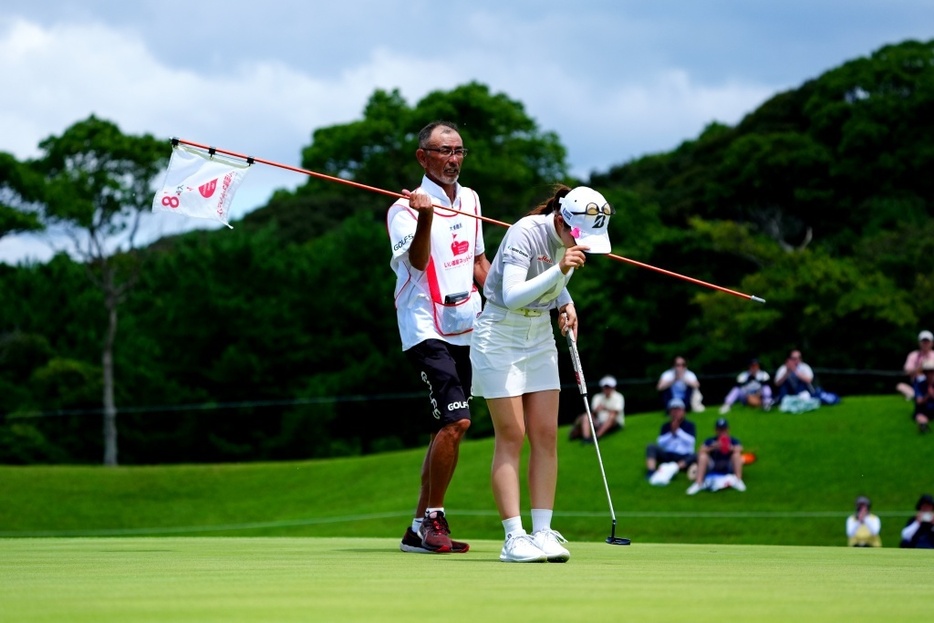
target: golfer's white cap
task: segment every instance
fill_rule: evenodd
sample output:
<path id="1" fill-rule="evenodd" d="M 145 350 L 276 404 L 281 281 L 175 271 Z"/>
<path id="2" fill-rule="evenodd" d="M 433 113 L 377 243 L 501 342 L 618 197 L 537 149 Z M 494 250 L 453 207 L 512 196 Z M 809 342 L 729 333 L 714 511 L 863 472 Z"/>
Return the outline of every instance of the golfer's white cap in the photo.
<path id="1" fill-rule="evenodd" d="M 588 253 L 606 254 L 612 251 L 607 229 L 612 209 L 602 194 L 588 187 L 580 186 L 574 188 L 565 196 L 559 200 L 561 208 L 561 215 L 567 225 L 571 228 L 571 232 L 578 244 L 588 246 Z M 594 214 L 587 214 L 588 210 Z"/>
<path id="2" fill-rule="evenodd" d="M 918 338 L 919 341 L 924 340 L 934 341 L 934 334 L 928 330 L 924 330 L 919 333 Z"/>
<path id="3" fill-rule="evenodd" d="M 608 386 L 612 388 L 616 387 L 617 383 L 616 379 L 612 376 L 608 375 L 600 379 L 599 383 L 600 387 L 604 387 Z"/>

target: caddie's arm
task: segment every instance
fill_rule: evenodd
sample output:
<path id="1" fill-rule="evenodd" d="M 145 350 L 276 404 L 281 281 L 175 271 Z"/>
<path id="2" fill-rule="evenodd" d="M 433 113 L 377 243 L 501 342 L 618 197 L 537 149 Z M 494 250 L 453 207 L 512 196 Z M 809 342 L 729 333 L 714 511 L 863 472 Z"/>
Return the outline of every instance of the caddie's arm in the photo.
<path id="1" fill-rule="evenodd" d="M 410 264 L 419 271 L 426 271 L 429 262 L 431 249 L 431 228 L 434 211 L 430 195 L 419 189 L 407 195 L 411 209 L 417 210 L 419 214 L 415 233 L 408 252 Z"/>

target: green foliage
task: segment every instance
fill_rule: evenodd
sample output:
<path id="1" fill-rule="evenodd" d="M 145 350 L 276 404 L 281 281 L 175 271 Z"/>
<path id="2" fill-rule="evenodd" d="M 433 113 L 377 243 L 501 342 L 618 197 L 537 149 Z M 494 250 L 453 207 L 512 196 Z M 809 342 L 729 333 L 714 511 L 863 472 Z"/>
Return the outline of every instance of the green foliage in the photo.
<path id="1" fill-rule="evenodd" d="M 302 166 L 313 172 L 392 192 L 416 186 L 423 173 L 415 158 L 418 131 L 428 123 L 441 119 L 456 122 L 470 152 L 464 164 L 461 183 L 479 191 L 485 214 L 493 218 L 513 220 L 526 212 L 551 191 L 551 185 L 567 178 L 566 152 L 555 133 L 541 131 L 519 103 L 502 94 L 492 94 L 485 85 L 469 83 L 448 92 L 436 91 L 428 94 L 411 108 L 396 90 L 389 92 L 377 90 L 366 105 L 360 121 L 314 130 L 311 144 L 303 150 Z M 392 200 L 379 194 L 367 194 L 356 187 L 313 176 L 293 193 L 278 192 L 267 206 L 249 215 L 244 222 L 249 227 L 269 222 L 277 223 L 284 238 L 290 241 L 308 240 L 352 214 L 363 212 L 380 221 Z"/>
<path id="2" fill-rule="evenodd" d="M 908 42 L 884 47 L 770 99 L 734 127 L 714 123 L 670 152 L 650 155 L 593 174 L 585 183 L 600 190 L 618 210 L 609 227 L 616 259 L 594 255 L 570 283 L 581 320 L 580 352 L 591 377 L 606 373 L 633 380 L 626 389 L 629 406 L 655 404 L 654 380 L 676 354 L 685 355 L 702 378 L 731 377 L 745 358 L 756 353 L 772 371 L 790 347 L 800 347 L 814 367 L 897 371 L 916 335 L 934 316 L 934 225 L 932 199 L 934 42 Z M 230 231 L 194 232 L 158 241 L 142 253 L 118 253 L 107 258 L 109 268 L 136 285 L 121 309 L 119 338 L 113 351 L 124 461 L 142 463 L 326 457 L 425 445 L 425 391 L 398 347 L 384 216 L 392 197 L 311 175 L 296 191 L 283 190 Z M 302 154 L 304 168 L 389 192 L 414 187 L 422 173 L 414 157 L 418 130 L 432 120 L 456 121 L 469 149 L 461 181 L 479 192 L 486 216 L 512 223 L 567 177 L 566 153 L 555 133 L 541 130 L 519 102 L 474 82 L 445 91 L 432 92 L 412 106 L 395 90 L 374 92 L 358 121 L 317 129 Z M 144 183 L 168 156 L 167 145 L 148 136 L 126 137 L 112 124 L 92 117 L 41 143 L 42 158 L 22 163 L 0 154 L 0 202 L 14 209 L 19 227 L 35 213 L 109 235 L 132 232 L 133 217 L 151 203 L 151 189 Z M 52 361 L 78 362 L 92 370 L 100 365 L 110 298 L 86 282 L 104 263 L 58 256 L 45 265 L 0 266 L 0 410 L 17 413 L 85 403 L 75 397 L 55 402 L 29 380 Z M 10 459 L 87 461 L 91 451 L 79 447 L 98 420 L 90 411 L 53 431 L 43 420 L 13 435 L 25 449 Z M 672 272 L 766 299 L 762 305 L 677 278 Z M 472 435 L 490 435 L 491 424 L 483 406 L 477 405 Z M 493 257 L 505 228 L 485 225 L 488 256 Z M 564 391 L 562 410 L 579 410 L 580 396 Z M 561 374 L 572 378 L 563 340 L 559 339 Z"/>
<path id="3" fill-rule="evenodd" d="M 42 230 L 42 225 L 34 208 L 24 197 L 32 194 L 32 188 L 41 184 L 41 180 L 26 167 L 9 154 L 0 152 L 0 239 L 8 234 L 30 231 Z"/>

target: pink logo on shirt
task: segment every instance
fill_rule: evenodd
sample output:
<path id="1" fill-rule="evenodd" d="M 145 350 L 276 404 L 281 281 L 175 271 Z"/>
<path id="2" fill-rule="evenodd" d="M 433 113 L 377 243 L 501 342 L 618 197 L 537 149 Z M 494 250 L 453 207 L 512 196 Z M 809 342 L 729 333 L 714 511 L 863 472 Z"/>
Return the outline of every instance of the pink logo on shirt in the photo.
<path id="1" fill-rule="evenodd" d="M 463 254 L 468 252 L 469 248 L 469 243 L 466 241 L 457 241 L 455 236 L 455 240 L 452 241 L 451 248 L 452 252 L 455 256 Z"/>

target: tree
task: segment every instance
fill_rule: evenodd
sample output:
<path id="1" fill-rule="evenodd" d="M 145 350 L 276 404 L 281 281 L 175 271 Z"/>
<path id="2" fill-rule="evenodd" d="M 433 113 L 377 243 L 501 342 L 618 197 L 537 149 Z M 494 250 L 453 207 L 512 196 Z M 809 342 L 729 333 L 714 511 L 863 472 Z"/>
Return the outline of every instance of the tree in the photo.
<path id="1" fill-rule="evenodd" d="M 5 153 L 0 153 L 0 239 L 9 234 L 40 230 L 43 226 L 34 207 L 24 199 L 24 195 L 31 195 L 42 180 L 19 162 L 12 155 Z"/>
<path id="2" fill-rule="evenodd" d="M 26 198 L 41 204 L 44 222 L 63 227 L 74 244 L 73 252 L 84 261 L 89 278 L 103 295 L 106 317 L 101 348 L 104 464 L 112 467 L 118 464 L 114 363 L 114 352 L 118 323 L 118 309 L 135 281 L 139 267 L 136 237 L 142 216 L 151 206 L 153 179 L 164 167 L 168 157 L 167 142 L 148 135 L 132 136 L 123 134 L 116 125 L 92 116 L 69 127 L 61 136 L 51 136 L 40 143 L 41 157 L 26 163 L 30 170 L 45 177 L 45 184 L 27 189 Z"/>
<path id="3" fill-rule="evenodd" d="M 555 133 L 540 130 L 521 104 L 503 94 L 493 94 L 486 86 L 473 82 L 447 92 L 437 91 L 428 94 L 413 107 L 409 106 L 397 91 L 377 90 L 366 104 L 362 120 L 315 130 L 312 143 L 303 150 L 302 166 L 307 169 L 394 192 L 417 185 L 422 172 L 414 158 L 418 131 L 429 122 L 442 119 L 457 123 L 469 153 L 463 169 L 462 183 L 479 191 L 485 215 L 513 222 L 542 198 L 548 196 L 554 183 L 568 181 L 566 152 Z M 316 236 L 355 212 L 366 212 L 381 222 L 392 198 L 310 176 L 306 183 L 292 192 L 278 192 L 267 206 L 248 215 L 244 223 L 251 227 L 260 227 L 270 221 L 278 222 L 282 235 L 291 241 L 301 241 Z"/>

